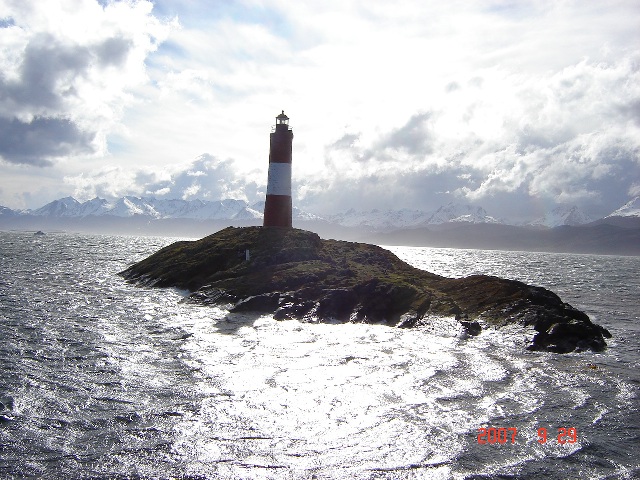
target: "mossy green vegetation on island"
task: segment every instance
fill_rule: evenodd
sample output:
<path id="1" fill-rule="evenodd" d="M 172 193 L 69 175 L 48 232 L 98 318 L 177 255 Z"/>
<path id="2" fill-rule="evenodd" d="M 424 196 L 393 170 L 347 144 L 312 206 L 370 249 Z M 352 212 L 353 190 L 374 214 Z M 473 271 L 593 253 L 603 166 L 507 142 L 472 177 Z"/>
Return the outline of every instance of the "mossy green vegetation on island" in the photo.
<path id="1" fill-rule="evenodd" d="M 252 311 L 272 314 L 279 320 L 327 321 L 380 323 L 400 327 L 417 327 L 427 324 L 433 316 L 454 316 L 471 336 L 480 333 L 482 326 L 501 326 L 513 323 L 533 327 L 535 331 L 529 349 L 565 353 L 577 350 L 602 350 L 607 346 L 603 337 L 611 337 L 607 330 L 592 323 L 586 314 L 563 302 L 557 295 L 546 289 L 492 276 L 478 275 L 457 279 L 447 278 L 412 267 L 387 250 L 374 245 L 322 239 L 315 233 L 297 229 L 270 227 L 230 227 L 196 241 L 181 241 L 170 245 L 121 272 L 122 276 L 131 282 L 159 287 L 173 287 L 190 290 L 189 301 L 227 306 L 231 311 Z"/>

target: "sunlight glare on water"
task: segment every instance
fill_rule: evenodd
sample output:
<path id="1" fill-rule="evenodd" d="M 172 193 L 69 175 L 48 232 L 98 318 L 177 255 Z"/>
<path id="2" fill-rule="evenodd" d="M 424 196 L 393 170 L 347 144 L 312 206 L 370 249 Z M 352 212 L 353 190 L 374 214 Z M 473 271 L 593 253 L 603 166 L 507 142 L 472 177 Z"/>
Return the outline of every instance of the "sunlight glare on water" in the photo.
<path id="1" fill-rule="evenodd" d="M 524 350 L 533 332 L 519 326 L 484 329 L 478 337 L 468 337 L 454 318 L 434 316 L 423 329 L 399 329 L 378 325 L 277 322 L 270 316 L 230 314 L 225 310 L 182 302 L 186 291 L 135 287 L 124 282 L 116 273 L 171 241 L 159 238 L 107 237 L 60 234 L 36 240 L 27 234 L 5 233 L 2 243 L 0 350 L 4 374 L 0 389 L 0 478 L 207 478 L 364 479 L 393 478 L 491 479 L 500 474 L 517 478 L 632 478 L 638 471 L 637 451 L 638 357 L 637 260 L 613 257 L 395 247 L 390 249 L 414 265 L 449 277 L 485 272 L 549 287 L 602 322 L 614 335 L 606 352 L 557 355 Z M 517 442 L 503 445 L 479 445 L 478 427 L 517 427 Z M 577 427 L 580 436 L 574 445 L 555 442 L 558 426 Z M 540 426 L 549 429 L 549 442 L 541 445 L 536 434 Z"/>
<path id="2" fill-rule="evenodd" d="M 302 324 L 296 321 L 278 322 L 267 316 L 257 318 L 230 315 L 217 321 L 222 336 L 212 336 L 211 330 L 196 328 L 184 348 L 200 364 L 203 384 L 215 401 L 204 402 L 201 414 L 180 425 L 186 455 L 194 455 L 200 463 L 221 462 L 243 443 L 249 443 L 253 453 L 249 462 L 256 465 L 287 466 L 303 471 L 318 466 L 320 455 L 322 465 L 345 477 L 363 470 L 379 468 L 381 464 L 391 469 L 419 464 L 426 468 L 451 459 L 461 448 L 455 436 L 467 432 L 474 420 L 438 406 L 436 399 L 456 397 L 469 391 L 478 380 L 463 375 L 454 382 L 430 383 L 430 378 L 459 364 L 450 347 L 459 340 L 455 337 L 436 337 L 425 332 L 415 336 L 404 330 L 368 325 L 338 325 Z M 241 421 L 203 422 L 202 418 L 219 420 L 233 418 Z M 219 447 L 207 446 L 206 438 Z M 415 348 L 421 352 L 417 355 L 409 353 Z M 186 445 L 198 445 L 191 451 Z M 349 459 L 360 458 L 355 464 Z M 426 341 L 430 348 L 422 348 Z"/>

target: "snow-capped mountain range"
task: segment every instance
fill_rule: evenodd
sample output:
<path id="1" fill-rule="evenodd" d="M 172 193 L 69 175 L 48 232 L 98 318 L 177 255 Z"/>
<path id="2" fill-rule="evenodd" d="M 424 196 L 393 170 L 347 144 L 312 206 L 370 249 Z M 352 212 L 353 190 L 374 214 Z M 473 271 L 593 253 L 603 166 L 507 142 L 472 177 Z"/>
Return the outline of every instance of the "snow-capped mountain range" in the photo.
<path id="1" fill-rule="evenodd" d="M 450 203 L 448 205 L 438 208 L 431 216 L 427 222 L 427 225 L 441 224 L 451 222 L 482 223 L 507 223 L 494 217 L 488 215 L 484 208 L 467 205 L 462 205 Z"/>
<path id="2" fill-rule="evenodd" d="M 637 196 L 631 200 L 621 207 L 605 217 L 605 218 L 614 217 L 640 217 L 640 196 Z"/>
<path id="3" fill-rule="evenodd" d="M 55 200 L 35 210 L 16 211 L 0 206 L 0 218 L 27 216 L 58 218 L 78 218 L 107 216 L 124 218 L 175 219 L 257 221 L 263 218 L 264 201 L 250 204 L 244 200 L 230 199 L 212 201 L 206 200 L 157 199 L 152 197 L 125 196 L 111 201 L 97 197 L 81 203 L 72 197 L 67 197 Z M 322 217 L 306 212 L 294 207 L 293 218 L 299 221 L 321 221 L 344 227 L 362 228 L 381 232 L 402 229 L 411 229 L 446 224 L 464 223 L 477 224 L 511 224 L 508 221 L 491 216 L 482 207 L 450 203 L 431 212 L 407 209 L 358 211 L 354 209 L 330 216 Z M 574 206 L 559 206 L 528 225 L 551 228 L 563 225 L 575 226 L 589 223 L 594 220 Z M 636 197 L 606 217 L 635 217 L 640 218 L 640 197 Z"/>
<path id="4" fill-rule="evenodd" d="M 343 213 L 326 217 L 330 222 L 349 227 L 365 227 L 380 231 L 407 228 L 416 228 L 453 222 L 484 223 L 500 223 L 500 221 L 491 216 L 481 207 L 473 207 L 469 205 L 450 204 L 440 207 L 434 212 L 426 212 L 419 210 L 411 210 L 407 209 L 382 211 L 376 209 L 369 211 L 358 211 L 351 209 Z"/>
<path id="5" fill-rule="evenodd" d="M 103 216 L 124 217 L 144 216 L 156 219 L 163 219 L 176 218 L 200 220 L 248 220 L 259 219 L 263 218 L 264 201 L 250 204 L 243 200 L 229 199 L 215 201 L 170 199 L 157 199 L 150 197 L 125 196 L 114 201 L 110 201 L 97 197 L 82 203 L 71 197 L 55 200 L 36 210 L 27 210 L 15 213 L 37 216 L 78 218 L 93 216 Z M 295 218 L 307 220 L 318 218 L 313 215 L 294 208 L 293 214 Z"/>
<path id="6" fill-rule="evenodd" d="M 183 218 L 200 220 L 211 219 L 253 219 L 262 217 L 261 211 L 255 209 L 245 201 L 230 199 L 217 201 L 189 200 L 174 199 L 170 200 L 142 197 L 126 196 L 111 202 L 105 199 L 97 198 L 81 203 L 72 197 L 66 197 L 52 202 L 38 209 L 24 212 L 36 216 L 65 217 L 110 216 L 119 217 L 132 217 L 138 215 L 150 217 L 155 219 L 176 218 Z"/>
<path id="7" fill-rule="evenodd" d="M 540 226 L 552 228 L 564 225 L 573 226 L 581 225 L 589 223 L 595 220 L 588 215 L 582 212 L 575 206 L 560 206 L 553 209 L 552 211 L 530 223 L 533 226 Z"/>

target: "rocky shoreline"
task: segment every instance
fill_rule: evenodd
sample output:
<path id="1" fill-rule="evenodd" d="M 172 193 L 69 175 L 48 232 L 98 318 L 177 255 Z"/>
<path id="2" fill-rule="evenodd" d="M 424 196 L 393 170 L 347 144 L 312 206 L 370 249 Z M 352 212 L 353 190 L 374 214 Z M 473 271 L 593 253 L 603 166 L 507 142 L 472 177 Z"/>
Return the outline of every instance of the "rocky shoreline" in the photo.
<path id="1" fill-rule="evenodd" d="M 191 291 L 188 301 L 206 305 L 224 305 L 233 312 L 247 311 L 273 314 L 279 320 L 326 321 L 380 323 L 395 327 L 413 328 L 428 324 L 432 316 L 455 316 L 469 335 L 477 335 L 486 327 L 513 324 L 532 326 L 535 332 L 527 349 L 563 353 L 586 350 L 601 351 L 607 346 L 604 337 L 611 337 L 607 330 L 591 322 L 587 315 L 564 302 L 554 293 L 546 289 L 492 276 L 478 275 L 457 279 L 443 277 L 410 266 L 385 249 L 369 244 L 322 239 L 314 233 L 297 229 L 269 227 L 229 227 L 197 241 L 175 242 L 119 273 L 130 282 L 159 287 L 174 287 Z"/>

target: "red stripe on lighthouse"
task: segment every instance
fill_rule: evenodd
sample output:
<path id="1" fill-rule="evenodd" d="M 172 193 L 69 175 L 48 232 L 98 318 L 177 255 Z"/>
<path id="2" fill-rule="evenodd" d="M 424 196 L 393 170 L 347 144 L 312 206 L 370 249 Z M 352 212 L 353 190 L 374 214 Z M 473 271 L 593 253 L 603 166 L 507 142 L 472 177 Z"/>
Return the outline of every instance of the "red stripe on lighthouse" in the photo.
<path id="1" fill-rule="evenodd" d="M 269 169 L 263 226 L 292 227 L 292 220 L 291 180 L 292 146 L 293 134 L 288 124 L 288 117 L 283 112 L 276 117 L 276 126 L 270 137 Z"/>
<path id="2" fill-rule="evenodd" d="M 292 200 L 290 195 L 267 195 L 264 212 L 264 221 L 263 226 L 292 227 Z"/>

